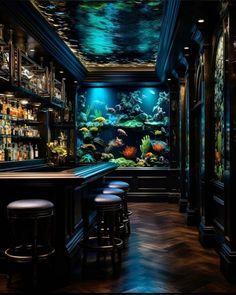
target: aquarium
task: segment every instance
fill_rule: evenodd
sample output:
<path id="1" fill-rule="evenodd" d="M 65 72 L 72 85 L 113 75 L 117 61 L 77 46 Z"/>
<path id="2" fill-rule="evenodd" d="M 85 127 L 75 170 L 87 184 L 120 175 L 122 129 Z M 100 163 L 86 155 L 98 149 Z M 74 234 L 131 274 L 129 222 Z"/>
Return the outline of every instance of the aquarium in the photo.
<path id="1" fill-rule="evenodd" d="M 215 146 L 214 144 L 215 149 L 214 174 L 216 180 L 223 182 L 224 170 L 224 140 L 225 142 L 224 133 L 224 127 L 225 129 L 224 122 L 224 59 L 225 61 L 224 54 L 224 38 L 223 33 L 219 39 L 216 54 L 216 59 L 214 79 L 214 106 L 215 140 Z"/>
<path id="2" fill-rule="evenodd" d="M 90 163 L 104 161 L 110 161 L 116 163 L 121 167 L 161 167 L 169 165 L 169 94 L 167 90 L 161 90 L 157 88 L 144 87 L 140 88 L 113 88 L 109 87 L 105 88 L 97 87 L 99 88 L 81 88 L 77 96 L 77 114 L 76 118 L 77 138 L 77 155 L 79 163 Z"/>

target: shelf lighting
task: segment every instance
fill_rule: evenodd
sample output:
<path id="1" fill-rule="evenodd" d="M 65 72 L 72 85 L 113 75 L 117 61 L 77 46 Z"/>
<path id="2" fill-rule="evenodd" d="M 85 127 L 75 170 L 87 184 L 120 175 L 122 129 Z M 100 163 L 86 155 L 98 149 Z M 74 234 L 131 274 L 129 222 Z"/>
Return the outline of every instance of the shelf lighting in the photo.
<path id="1" fill-rule="evenodd" d="M 184 47 L 185 50 L 189 50 L 189 47 L 187 46 Z"/>
<path id="2" fill-rule="evenodd" d="M 29 49 L 29 52 L 35 52 L 35 50 L 36 49 L 33 48 Z"/>
<path id="3" fill-rule="evenodd" d="M 47 109 L 49 112 L 53 112 L 53 108 L 49 108 Z"/>
<path id="4" fill-rule="evenodd" d="M 60 70 L 59 73 L 62 74 L 65 72 L 62 70 Z"/>
<path id="5" fill-rule="evenodd" d="M 206 21 L 203 19 L 198 19 L 198 23 L 204 23 Z"/>
<path id="6" fill-rule="evenodd" d="M 41 103 L 34 103 L 34 106 L 37 107 L 41 106 Z"/>
<path id="7" fill-rule="evenodd" d="M 29 103 L 28 100 L 24 99 L 20 100 L 20 103 L 23 105 L 27 105 Z"/>
<path id="8" fill-rule="evenodd" d="M 5 96 L 11 98 L 9 97 L 14 97 L 14 93 L 9 93 L 11 92 L 7 93 L 6 92 Z"/>
<path id="9" fill-rule="evenodd" d="M 166 79 L 169 81 L 171 81 L 171 78 Z"/>

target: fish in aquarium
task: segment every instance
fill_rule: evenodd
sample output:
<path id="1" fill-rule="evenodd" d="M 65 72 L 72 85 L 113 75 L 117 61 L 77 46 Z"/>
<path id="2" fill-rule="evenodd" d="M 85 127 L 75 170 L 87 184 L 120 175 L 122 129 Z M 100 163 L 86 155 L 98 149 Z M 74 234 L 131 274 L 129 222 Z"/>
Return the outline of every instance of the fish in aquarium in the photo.
<path id="1" fill-rule="evenodd" d="M 107 104 L 105 108 L 108 113 L 110 113 L 115 114 L 116 112 L 115 108 L 111 107 L 107 107 Z"/>
<path id="2" fill-rule="evenodd" d="M 83 127 L 79 129 L 79 131 L 84 132 L 89 132 L 89 129 L 87 127 Z"/>
<path id="3" fill-rule="evenodd" d="M 117 137 L 116 138 L 110 141 L 109 141 L 108 145 L 105 149 L 105 151 L 106 153 L 110 151 L 112 149 L 116 147 L 118 147 L 123 146 L 123 142 L 122 139 L 121 139 Z"/>
<path id="4" fill-rule="evenodd" d="M 117 131 L 120 136 L 128 136 L 125 130 L 124 130 L 120 128 L 118 128 Z"/>
<path id="5" fill-rule="evenodd" d="M 89 150 L 96 150 L 96 148 L 94 144 L 85 144 L 81 146 L 82 149 Z"/>
<path id="6" fill-rule="evenodd" d="M 92 127 L 90 127 L 89 131 L 92 132 L 98 132 L 99 131 L 98 127 L 94 126 Z"/>
<path id="7" fill-rule="evenodd" d="M 107 121 L 104 117 L 100 116 L 102 117 L 98 117 L 94 119 L 95 122 L 104 123 Z"/>
<path id="8" fill-rule="evenodd" d="M 161 135 L 162 134 L 162 130 L 156 129 L 156 131 L 155 129 L 153 133 L 152 131 L 153 134 L 157 136 L 157 135 Z"/>

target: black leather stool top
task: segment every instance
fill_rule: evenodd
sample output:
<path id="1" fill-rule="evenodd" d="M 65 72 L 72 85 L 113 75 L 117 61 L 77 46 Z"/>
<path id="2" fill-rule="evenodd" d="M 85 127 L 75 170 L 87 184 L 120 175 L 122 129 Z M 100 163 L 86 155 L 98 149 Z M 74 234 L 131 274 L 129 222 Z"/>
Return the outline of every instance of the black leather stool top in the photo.
<path id="1" fill-rule="evenodd" d="M 20 200 L 14 201 L 8 204 L 7 209 L 8 217 L 23 217 L 28 218 L 26 217 L 37 218 L 44 217 L 52 214 L 53 213 L 54 205 L 53 203 L 47 200 L 41 199 L 24 199 Z"/>
<path id="2" fill-rule="evenodd" d="M 119 196 L 120 196 L 124 195 L 125 191 L 124 190 L 119 188 L 106 187 L 104 188 L 98 188 L 97 191 L 102 194 L 113 194 Z"/>
<path id="3" fill-rule="evenodd" d="M 121 198 L 118 196 L 110 194 L 99 194 L 95 197 L 94 201 L 96 205 L 107 205 L 116 204 L 121 202 Z"/>
<path id="4" fill-rule="evenodd" d="M 113 188 L 118 188 L 126 190 L 130 189 L 129 188 L 129 184 L 127 182 L 119 181 L 109 181 L 111 182 L 107 182 L 104 184 L 108 187 Z"/>

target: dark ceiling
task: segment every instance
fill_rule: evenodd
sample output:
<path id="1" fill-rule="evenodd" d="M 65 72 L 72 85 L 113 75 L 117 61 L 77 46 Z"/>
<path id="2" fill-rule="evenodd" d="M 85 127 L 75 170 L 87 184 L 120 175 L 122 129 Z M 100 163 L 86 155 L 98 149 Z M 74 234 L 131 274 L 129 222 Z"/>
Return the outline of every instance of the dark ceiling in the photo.
<path id="1" fill-rule="evenodd" d="M 76 1 L 70 0 L 56 1 L 52 0 L 46 1 L 36 0 L 32 0 L 33 5 L 35 6 L 82 63 L 88 71 L 107 69 L 115 69 L 119 68 L 126 69 L 146 69 L 155 70 L 156 62 L 159 45 L 160 31 L 163 17 L 164 5 L 164 0 L 139 0 L 87 1 Z"/>

